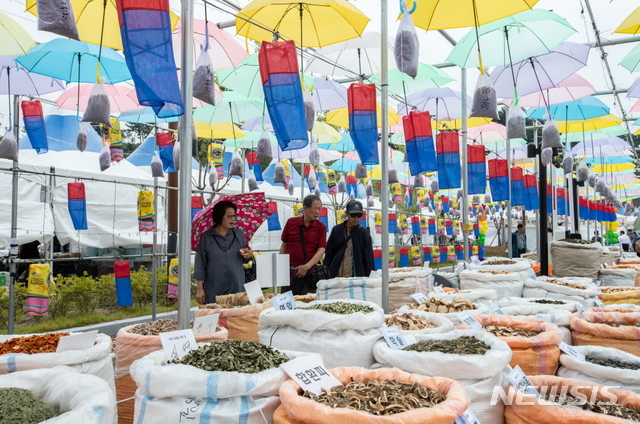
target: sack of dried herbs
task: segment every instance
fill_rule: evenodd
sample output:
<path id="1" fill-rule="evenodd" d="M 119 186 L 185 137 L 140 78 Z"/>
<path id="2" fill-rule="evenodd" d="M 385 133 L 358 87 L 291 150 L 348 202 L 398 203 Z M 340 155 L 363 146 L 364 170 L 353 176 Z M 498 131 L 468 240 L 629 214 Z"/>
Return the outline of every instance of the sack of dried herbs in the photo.
<path id="1" fill-rule="evenodd" d="M 530 279 L 530 270 L 532 261 L 520 258 L 508 259 L 497 257 L 490 257 L 481 263 L 481 265 L 476 270 L 501 271 L 518 273 L 523 283 Z"/>
<path id="2" fill-rule="evenodd" d="M 622 268 L 616 266 L 598 270 L 598 280 L 600 280 L 604 286 L 634 286 L 636 278 L 638 274 L 636 269 Z"/>
<path id="3" fill-rule="evenodd" d="M 546 387 L 546 394 L 554 393 L 558 394 L 565 393 L 569 396 L 577 391 L 587 399 L 578 400 L 574 406 L 563 405 L 544 399 L 538 399 L 531 395 L 519 395 L 517 399 L 505 408 L 505 419 L 507 424 L 555 424 L 559 423 L 568 424 L 596 423 L 601 424 L 620 424 L 637 422 L 637 420 L 625 419 L 626 412 L 637 413 L 640 417 L 640 394 L 624 390 L 606 388 L 591 381 L 553 376 L 542 375 L 528 377 L 532 384 L 537 388 Z M 606 409 L 597 407 L 592 400 L 599 402 L 614 403 L 607 409 L 620 412 L 617 417 L 589 411 L 583 409 Z M 624 407 L 630 407 L 636 410 L 625 410 Z M 567 401 L 576 400 L 568 397 Z M 550 399 L 554 401 L 559 399 Z"/>
<path id="4" fill-rule="evenodd" d="M 0 388 L 7 388 L 11 387 L 29 390 L 37 398 L 59 410 L 61 414 L 56 417 L 43 422 L 95 424 L 111 424 L 116 422 L 116 410 L 115 395 L 111 387 L 102 379 L 93 375 L 83 374 L 69 367 L 63 366 L 58 366 L 50 369 L 37 369 L 25 371 L 20 371 L 0 376 Z M 11 407 L 7 403 L 3 402 L 1 409 Z M 24 405 L 26 415 L 30 405 Z M 1 419 L 4 415 L 0 411 L 0 421 L 5 422 Z M 19 403 L 21 399 L 17 399 L 15 403 Z M 24 423 L 28 422 L 25 418 Z"/>
<path id="5" fill-rule="evenodd" d="M 396 369 L 385 369 L 373 370 L 351 367 L 342 367 L 329 370 L 342 384 L 349 384 L 352 380 L 359 381 L 382 379 L 393 380 L 397 382 L 414 384 L 434 390 L 446 396 L 445 400 L 429 408 L 419 408 L 405 411 L 386 416 L 380 416 L 367 412 L 344 408 L 333 408 L 302 396 L 302 392 L 299 386 L 291 379 L 284 382 L 280 388 L 279 394 L 282 405 L 278 408 L 273 416 L 273 424 L 295 424 L 318 423 L 335 424 L 339 423 L 416 424 L 430 423 L 437 424 L 452 424 L 470 406 L 469 397 L 462 385 L 454 380 L 438 377 L 428 377 L 409 373 Z M 381 399 L 379 404 L 388 404 Z"/>
<path id="6" fill-rule="evenodd" d="M 111 338 L 104 334 L 98 334 L 95 345 L 87 349 L 66 351 L 59 353 L 58 352 L 29 354 L 24 353 L 0 355 L 0 375 L 18 371 L 42 369 L 65 365 L 77 370 L 84 374 L 91 374 L 101 378 L 107 382 L 115 393 L 113 362 L 111 356 Z M 0 338 L 0 344 L 17 337 L 14 335 L 2 335 Z M 19 337 L 29 337 L 29 335 Z"/>
<path id="7" fill-rule="evenodd" d="M 617 386 L 624 390 L 629 390 L 640 394 L 640 357 L 614 348 L 587 345 L 585 346 L 575 346 L 574 349 L 586 357 L 586 361 L 581 361 L 569 355 L 563 353 L 560 358 L 561 366 L 558 371 L 558 375 L 562 377 L 588 380 L 606 386 Z"/>
<path id="8" fill-rule="evenodd" d="M 232 340 L 259 341 L 258 332 L 258 318 L 261 312 L 274 305 L 271 300 L 263 304 L 251 305 L 237 308 L 209 309 L 204 305 L 195 310 L 195 317 L 198 317 L 215 314 L 220 314 L 218 324 L 221 327 L 227 328 L 229 334 L 228 338 Z"/>
<path id="9" fill-rule="evenodd" d="M 328 368 L 343 366 L 358 366 L 369 368 L 374 362 L 372 351 L 373 344 L 382 337 L 377 327 L 384 326 L 384 312 L 376 303 L 347 299 L 337 301 L 328 301 L 318 300 L 305 305 L 298 305 L 297 309 L 280 311 L 271 307 L 261 313 L 259 319 L 259 332 L 260 342 L 278 349 L 317 353 L 321 354 Z M 327 310 L 309 309 L 322 307 Z"/>
<path id="10" fill-rule="evenodd" d="M 483 304 L 487 306 L 495 302 L 496 304 L 498 297 L 495 289 L 473 289 L 457 290 L 445 293 L 428 292 L 428 297 L 433 297 L 441 299 L 448 302 L 452 301 L 454 297 L 461 297 L 467 299 L 473 303 Z"/>
<path id="11" fill-rule="evenodd" d="M 584 244 L 561 241 L 552 241 L 550 249 L 551 262 L 554 264 L 553 274 L 557 277 L 572 277 L 576 276 L 596 279 L 604 256 L 604 248 L 600 243 Z M 580 257 L 580 261 L 575 259 Z"/>
<path id="12" fill-rule="evenodd" d="M 321 280 L 317 282 L 316 297 L 319 300 L 329 300 L 352 299 L 372 302 L 380 306 L 382 301 L 381 296 L 382 278 L 356 277 L 351 278 L 334 278 L 325 280 Z"/>
<path id="13" fill-rule="evenodd" d="M 506 294 L 516 297 L 521 297 L 523 293 L 524 282 L 522 280 L 519 273 L 515 272 L 506 272 L 495 270 L 490 270 L 480 267 L 473 270 L 465 270 L 459 273 L 460 283 L 461 290 L 482 289 L 491 289 L 495 290 L 498 298 L 502 298 Z"/>
<path id="14" fill-rule="evenodd" d="M 535 280 L 530 280 L 525 283 L 523 294 L 524 298 L 544 298 L 578 302 L 587 308 L 595 306 L 595 297 L 598 291 L 592 283 L 591 278 L 573 277 L 556 277 L 555 271 L 556 267 L 554 267 L 554 277 L 539 277 Z"/>
<path id="15" fill-rule="evenodd" d="M 606 287 L 600 286 L 601 293 L 598 293 L 598 297 L 605 305 L 630 304 L 640 306 L 640 287 Z"/>
<path id="16" fill-rule="evenodd" d="M 484 331 L 464 330 L 455 330 L 442 334 L 405 336 L 406 341 L 412 344 L 409 349 L 423 343 L 428 347 L 428 351 L 402 350 L 392 350 L 383 339 L 374 344 L 374 355 L 379 365 L 385 368 L 397 368 L 413 374 L 450 378 L 462 384 L 470 397 L 471 407 L 480 422 L 498 424 L 503 423 L 504 404 L 500 402 L 496 405 L 490 405 L 494 387 L 501 386 L 506 388 L 507 382 L 506 377 L 510 371 L 509 363 L 512 357 L 511 349 L 506 343 L 495 336 Z"/>
<path id="17" fill-rule="evenodd" d="M 270 417 L 279 405 L 278 390 L 287 378 L 285 372 L 278 366 L 253 373 L 247 373 L 232 371 L 206 371 L 195 366 L 175 363 L 168 364 L 163 350 L 150 354 L 134 362 L 130 369 L 131 375 L 138 387 L 135 396 L 135 412 L 134 423 L 141 424 L 174 423 L 182 422 L 241 423 L 256 424 L 265 422 L 265 417 Z M 231 342 L 219 342 L 212 345 L 218 348 L 223 349 L 226 353 L 218 352 L 219 358 L 213 355 L 199 359 L 212 365 L 217 361 L 240 366 L 243 364 L 257 362 L 253 355 L 266 355 L 266 347 L 258 343 L 240 341 L 252 347 L 240 346 Z M 281 351 L 277 354 L 285 354 L 290 360 L 308 354 L 297 352 Z M 233 357 L 232 361 L 224 360 L 225 356 Z M 201 350 L 205 344 L 199 344 Z M 319 355 L 314 356 L 320 361 Z"/>
<path id="18" fill-rule="evenodd" d="M 535 305 L 541 305 L 551 311 L 563 311 L 576 312 L 576 301 L 531 297 L 513 297 L 510 299 L 503 298 L 498 300 L 498 304 L 501 308 L 506 307 L 534 304 Z"/>
<path id="19" fill-rule="evenodd" d="M 402 267 L 398 268 L 389 268 L 389 280 L 402 280 L 416 278 L 419 285 L 419 291 L 426 294 L 428 291 L 428 282 L 433 283 L 433 272 L 430 268 L 418 267 Z"/>
<path id="20" fill-rule="evenodd" d="M 502 310 L 506 315 L 521 318 L 534 318 L 542 320 L 549 323 L 557 325 L 563 336 L 563 341 L 571 346 L 572 342 L 571 332 L 569 328 L 570 318 L 573 312 L 566 310 L 554 308 L 555 305 L 532 303 L 527 303 L 518 305 L 501 307 Z"/>
<path id="21" fill-rule="evenodd" d="M 385 322 L 386 326 L 396 326 L 403 335 L 429 334 L 444 333 L 451 331 L 454 327 L 450 320 L 449 320 L 441 314 L 427 312 L 415 310 L 399 312 L 385 316 Z"/>
<path id="22" fill-rule="evenodd" d="M 503 327 L 507 334 L 511 328 L 513 336 L 498 337 L 508 344 L 513 353 L 510 364 L 513 368 L 518 364 L 526 375 L 554 375 L 557 371 L 560 352 L 558 346 L 562 340 L 562 333 L 556 325 L 545 322 L 539 319 L 529 318 L 518 318 L 507 316 L 487 315 L 473 317 L 484 327 L 494 326 Z M 539 334 L 529 337 L 521 336 L 522 331 L 529 332 L 536 332 Z M 459 324 L 457 329 L 471 329 L 465 324 Z"/>
<path id="23" fill-rule="evenodd" d="M 570 327 L 572 332 L 573 344 L 577 346 L 588 345 L 594 345 L 619 349 L 640 357 L 640 328 L 636 325 L 640 325 L 640 312 L 632 313 L 610 312 L 583 312 L 584 320 L 577 314 L 572 315 L 570 323 Z"/>
<path id="24" fill-rule="evenodd" d="M 490 313 L 490 309 L 485 305 L 480 303 L 474 304 L 463 298 L 455 296 L 450 302 L 445 301 L 434 297 L 429 299 L 429 308 L 425 311 L 436 313 L 446 318 L 454 324 L 454 326 L 462 323 L 456 313 L 465 312 L 472 316 Z M 397 311 L 399 313 L 412 312 L 424 306 L 426 304 L 418 305 L 413 299 L 410 304 L 404 306 Z M 473 309 L 467 309 L 470 305 Z"/>

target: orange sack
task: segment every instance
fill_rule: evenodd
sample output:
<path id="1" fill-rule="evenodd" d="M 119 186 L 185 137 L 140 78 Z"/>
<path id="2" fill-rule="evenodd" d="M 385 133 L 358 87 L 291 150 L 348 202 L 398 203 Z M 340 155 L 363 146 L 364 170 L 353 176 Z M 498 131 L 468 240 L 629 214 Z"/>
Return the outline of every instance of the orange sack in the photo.
<path id="1" fill-rule="evenodd" d="M 530 395 L 519 395 L 518 398 L 526 402 L 513 402 L 505 408 L 505 424 L 620 424 L 631 423 L 631 421 L 603 414 L 583 410 L 568 406 L 559 406 Z M 594 391 L 598 400 L 611 401 L 611 394 L 617 398 L 615 402 L 620 405 L 640 409 L 640 394 L 629 391 L 607 388 L 592 382 L 582 380 L 565 378 L 554 376 L 533 376 L 529 378 L 532 384 L 540 391 L 547 386 L 547 393 L 551 392 L 553 387 L 557 387 L 557 394 L 562 393 L 560 388 L 567 387 L 566 394 L 571 395 L 571 390 L 577 390 L 590 400 Z"/>
<path id="2" fill-rule="evenodd" d="M 532 330 L 542 332 L 534 337 L 498 337 L 509 345 L 513 353 L 512 359 L 509 364 L 514 367 L 518 364 L 526 375 L 554 375 L 559 365 L 560 350 L 558 346 L 562 340 L 562 333 L 557 325 L 545 322 L 535 318 L 521 318 L 493 315 L 477 315 L 473 317 L 482 325 L 513 327 L 528 331 Z M 465 324 L 459 324 L 457 329 L 471 329 Z"/>
<path id="3" fill-rule="evenodd" d="M 602 292 L 598 293 L 598 297 L 605 305 L 625 304 L 640 305 L 640 287 L 619 287 L 619 289 L 625 289 L 620 291 L 613 291 L 613 289 L 618 289 L 618 287 L 601 287 Z"/>
<path id="4" fill-rule="evenodd" d="M 348 384 L 353 376 L 353 380 L 362 381 L 369 379 L 393 379 L 399 382 L 414 383 L 430 388 L 447 396 L 445 401 L 431 408 L 422 408 L 387 416 L 376 416 L 365 412 L 342 408 L 332 408 L 301 396 L 302 390 L 292 379 L 285 381 L 280 388 L 281 406 L 274 412 L 273 419 L 274 424 L 419 424 L 427 423 L 434 424 L 452 424 L 470 405 L 469 395 L 461 384 L 451 379 L 438 377 L 429 377 L 408 373 L 395 368 L 372 370 L 354 367 L 342 367 L 329 370 L 341 383 Z"/>
<path id="5" fill-rule="evenodd" d="M 594 345 L 619 349 L 640 357 L 640 327 L 634 326 L 640 323 L 640 312 L 584 312 L 584 320 L 577 314 L 572 315 L 570 322 L 573 344 L 578 346 L 585 345 Z M 615 328 L 608 324 L 621 325 Z"/>
<path id="6" fill-rule="evenodd" d="M 199 308 L 195 310 L 195 317 L 205 316 L 215 314 L 220 314 L 218 324 L 218 326 L 228 329 L 228 340 L 242 340 L 252 342 L 259 342 L 258 329 L 258 317 L 263 310 L 272 306 L 273 302 L 270 301 L 266 303 L 226 309 L 209 309 Z"/>

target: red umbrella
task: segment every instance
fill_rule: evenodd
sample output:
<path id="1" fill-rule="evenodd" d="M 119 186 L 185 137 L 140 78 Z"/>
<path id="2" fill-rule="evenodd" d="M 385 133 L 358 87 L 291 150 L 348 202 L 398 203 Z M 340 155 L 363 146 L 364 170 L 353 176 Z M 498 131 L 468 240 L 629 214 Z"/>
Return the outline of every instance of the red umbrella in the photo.
<path id="1" fill-rule="evenodd" d="M 233 194 L 219 196 L 217 199 L 195 215 L 192 224 L 191 248 L 194 252 L 197 248 L 201 235 L 216 225 L 213 221 L 212 215 L 212 211 L 215 204 L 223 200 L 227 200 L 235 204 L 237 208 L 237 213 L 236 226 L 242 229 L 248 242 L 257 230 L 268 217 L 273 213 L 268 210 L 267 201 L 263 192 L 257 193 Z"/>

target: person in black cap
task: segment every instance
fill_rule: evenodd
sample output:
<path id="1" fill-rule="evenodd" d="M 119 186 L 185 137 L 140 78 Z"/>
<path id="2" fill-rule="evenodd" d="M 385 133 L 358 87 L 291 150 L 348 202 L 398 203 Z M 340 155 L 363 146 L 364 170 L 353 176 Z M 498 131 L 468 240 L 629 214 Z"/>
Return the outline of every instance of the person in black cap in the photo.
<path id="1" fill-rule="evenodd" d="M 328 239 L 325 254 L 325 265 L 329 267 L 331 277 L 368 277 L 374 268 L 373 245 L 371 236 L 367 230 L 359 225 L 363 214 L 363 208 L 362 203 L 356 200 L 347 202 L 346 209 L 347 220 L 342 223 L 334 226 Z"/>

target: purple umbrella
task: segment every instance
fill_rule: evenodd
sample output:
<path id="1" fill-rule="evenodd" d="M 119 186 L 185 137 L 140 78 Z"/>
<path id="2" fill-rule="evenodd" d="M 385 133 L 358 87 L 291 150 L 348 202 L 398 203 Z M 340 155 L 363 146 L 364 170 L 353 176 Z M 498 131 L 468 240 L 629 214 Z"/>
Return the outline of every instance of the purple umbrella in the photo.
<path id="1" fill-rule="evenodd" d="M 315 110 L 324 111 L 347 107 L 347 88 L 340 84 L 326 78 L 316 78 L 314 85 L 314 89 L 312 94 Z"/>
<path id="2" fill-rule="evenodd" d="M 436 88 L 417 91 L 409 95 L 406 103 L 400 103 L 398 107 L 398 113 L 401 115 L 408 115 L 411 110 L 426 111 L 430 112 L 434 120 L 447 121 L 461 118 L 462 113 L 461 100 L 461 93 L 458 91 L 446 88 Z M 467 95 L 467 105 L 468 113 L 470 113 L 472 101 L 471 97 Z"/>
<path id="3" fill-rule="evenodd" d="M 38 74 L 30 73 L 13 60 L 18 56 L 0 56 L 0 94 L 21 95 L 34 95 L 39 96 L 58 91 L 64 90 L 64 82 L 60 80 Z"/>
<path id="4" fill-rule="evenodd" d="M 580 69 L 586 66 L 590 49 L 588 45 L 566 42 L 555 47 L 552 52 L 532 57 L 513 64 L 507 67 L 497 66 L 491 74 L 491 80 L 494 85 L 498 97 L 514 98 L 514 77 L 519 95 L 523 96 L 554 87 Z"/>
<path id="5" fill-rule="evenodd" d="M 627 94 L 627 98 L 640 98 L 640 78 L 637 78 L 632 84 L 629 88 Z"/>

